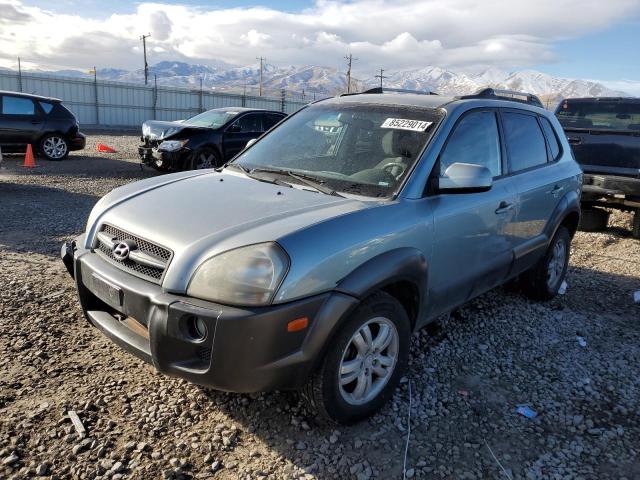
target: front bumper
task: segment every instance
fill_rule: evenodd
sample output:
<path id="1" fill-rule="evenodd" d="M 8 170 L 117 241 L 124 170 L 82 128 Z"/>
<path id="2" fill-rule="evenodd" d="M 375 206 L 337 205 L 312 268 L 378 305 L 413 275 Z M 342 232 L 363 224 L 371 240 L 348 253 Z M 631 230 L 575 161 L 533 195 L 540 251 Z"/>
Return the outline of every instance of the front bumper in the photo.
<path id="1" fill-rule="evenodd" d="M 334 292 L 318 295 L 281 305 L 256 308 L 231 307 L 164 292 L 161 287 L 131 275 L 104 261 L 96 253 L 76 247 L 83 242 L 63 245 L 62 253 L 63 261 L 75 278 L 80 301 L 87 320 L 123 348 L 149 363 L 162 373 L 183 378 L 195 383 L 226 391 L 251 392 L 296 388 L 304 385 L 323 354 L 326 345 L 335 329 L 357 304 L 357 298 Z M 206 326 L 207 333 L 203 339 L 195 339 L 189 326 L 195 316 L 200 318 Z M 302 317 L 309 318 L 309 326 L 301 331 L 287 332 L 287 323 Z"/>
<path id="2" fill-rule="evenodd" d="M 162 151 L 155 147 L 142 145 L 138 147 L 138 153 L 142 163 L 148 165 L 157 165 L 169 169 L 183 169 L 186 165 L 186 161 L 188 158 L 190 152 L 185 148 L 172 152 Z"/>
<path id="3" fill-rule="evenodd" d="M 69 140 L 69 150 L 74 151 L 83 150 L 86 145 L 86 136 L 79 132 L 67 140 Z"/>

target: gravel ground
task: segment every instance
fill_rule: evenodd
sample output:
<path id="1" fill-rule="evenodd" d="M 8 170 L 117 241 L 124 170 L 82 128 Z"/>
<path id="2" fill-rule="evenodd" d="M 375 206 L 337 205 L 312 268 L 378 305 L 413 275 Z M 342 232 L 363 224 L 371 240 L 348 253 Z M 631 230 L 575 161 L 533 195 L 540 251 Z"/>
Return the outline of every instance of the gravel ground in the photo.
<path id="1" fill-rule="evenodd" d="M 608 232 L 578 234 L 575 240 L 566 294 L 544 304 L 530 302 L 512 288 L 492 291 L 413 337 L 410 371 L 391 403 L 373 418 L 350 428 L 321 425 L 304 408 L 294 393 L 240 395 L 208 391 L 177 379 L 166 378 L 108 341 L 82 318 L 71 281 L 57 257 L 60 243 L 82 231 L 89 211 L 99 197 L 118 185 L 156 174 L 136 164 L 136 137 L 90 137 L 88 150 L 59 163 L 40 161 L 41 168 L 22 170 L 19 157 L 8 157 L 0 174 L 0 385 L 0 478 L 50 477 L 55 478 L 319 478 L 401 478 L 411 396 L 411 430 L 406 478 L 619 479 L 640 478 L 640 305 L 634 304 L 632 294 L 640 288 L 640 242 L 630 237 L 630 215 L 614 212 Z M 115 147 L 120 153 L 101 157 L 93 153 L 98 140 Z M 80 439 L 66 412 L 75 411 L 88 433 Z M 526 404 L 538 414 L 532 420 L 516 413 L 516 406 Z"/>

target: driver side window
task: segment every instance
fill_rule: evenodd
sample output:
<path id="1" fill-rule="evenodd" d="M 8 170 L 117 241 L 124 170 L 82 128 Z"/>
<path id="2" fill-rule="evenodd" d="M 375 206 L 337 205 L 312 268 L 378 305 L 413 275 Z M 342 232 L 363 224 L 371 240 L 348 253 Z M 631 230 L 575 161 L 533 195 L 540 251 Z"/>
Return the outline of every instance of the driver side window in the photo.
<path id="1" fill-rule="evenodd" d="M 487 167 L 495 178 L 502 174 L 501 150 L 496 115 L 493 111 L 478 111 L 467 114 L 456 126 L 440 156 L 440 174 L 443 175 L 447 168 L 454 163 L 464 163 L 475 164 Z"/>

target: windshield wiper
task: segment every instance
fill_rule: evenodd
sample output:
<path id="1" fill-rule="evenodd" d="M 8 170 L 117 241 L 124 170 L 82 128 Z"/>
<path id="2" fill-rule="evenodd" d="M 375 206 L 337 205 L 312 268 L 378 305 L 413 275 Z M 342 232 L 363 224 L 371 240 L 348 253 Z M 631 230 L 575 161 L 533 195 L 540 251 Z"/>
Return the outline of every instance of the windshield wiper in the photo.
<path id="1" fill-rule="evenodd" d="M 305 185 L 313 188 L 319 192 L 326 194 L 344 198 L 345 197 L 329 187 L 325 186 L 323 181 L 318 181 L 315 177 L 308 175 L 296 173 L 288 170 L 273 168 L 256 168 L 251 170 L 251 173 L 256 172 L 265 172 L 284 175 L 295 179 L 299 182 Z"/>
<path id="2" fill-rule="evenodd" d="M 259 169 L 249 169 L 243 165 L 239 163 L 229 163 L 221 168 L 230 167 L 234 167 L 242 171 L 248 177 L 255 180 L 287 187 L 292 188 L 290 184 L 276 178 L 270 177 L 257 176 L 253 173 L 257 171 L 260 172 L 270 173 L 270 171 Z"/>

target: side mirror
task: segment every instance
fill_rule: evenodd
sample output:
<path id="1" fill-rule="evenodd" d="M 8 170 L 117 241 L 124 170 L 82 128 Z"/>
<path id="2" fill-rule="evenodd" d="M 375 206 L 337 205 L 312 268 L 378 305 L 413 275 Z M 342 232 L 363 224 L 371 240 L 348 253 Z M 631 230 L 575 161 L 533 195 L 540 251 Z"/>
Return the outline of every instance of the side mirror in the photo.
<path id="1" fill-rule="evenodd" d="M 246 149 L 253 145 L 253 144 L 257 142 L 257 138 L 253 138 L 248 141 L 244 148 Z"/>
<path id="2" fill-rule="evenodd" d="M 445 170 L 444 175 L 438 178 L 438 189 L 440 192 L 453 193 L 464 193 L 481 192 L 490 190 L 492 186 L 493 180 L 491 171 L 486 167 L 477 164 L 461 163 L 453 163 Z"/>
<path id="3" fill-rule="evenodd" d="M 232 133 L 236 133 L 241 131 L 241 128 L 239 124 L 238 123 L 234 123 L 227 128 L 227 132 Z"/>

